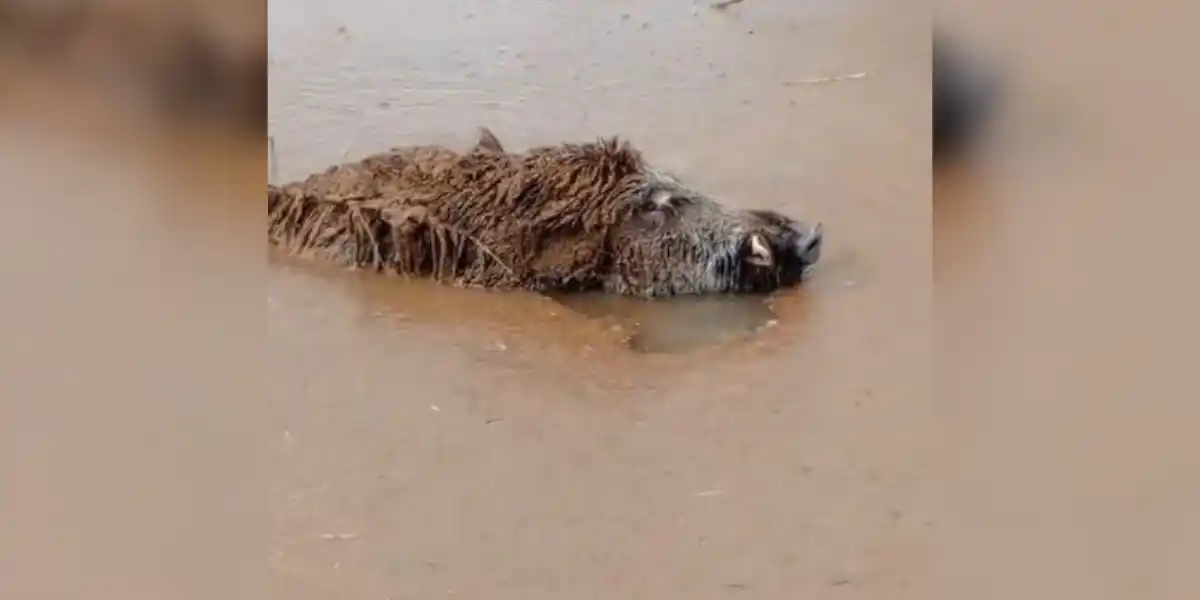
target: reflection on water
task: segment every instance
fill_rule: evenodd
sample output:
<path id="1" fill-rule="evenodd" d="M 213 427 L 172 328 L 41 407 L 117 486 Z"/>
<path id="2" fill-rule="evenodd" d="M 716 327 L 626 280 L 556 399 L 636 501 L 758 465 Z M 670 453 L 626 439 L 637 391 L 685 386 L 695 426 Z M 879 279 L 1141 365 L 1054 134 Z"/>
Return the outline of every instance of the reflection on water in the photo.
<path id="1" fill-rule="evenodd" d="M 640 353 L 683 353 L 751 340 L 755 335 L 779 324 L 779 317 L 773 308 L 778 296 L 728 295 L 645 300 L 598 293 L 548 296 L 525 292 L 499 292 L 458 288 L 429 281 L 404 279 L 375 273 L 353 272 L 285 256 L 280 250 L 271 247 L 270 255 L 295 284 L 309 286 L 321 281 L 334 297 L 320 301 L 329 308 L 347 302 L 346 308 L 374 320 L 374 326 L 444 329 L 507 331 L 525 338 L 546 335 L 561 343 L 571 340 L 627 349 Z M 272 294 L 267 301 L 276 311 L 288 300 Z M 801 312 L 794 311 L 788 322 L 800 318 Z M 542 326 L 550 329 L 539 333 Z"/>
<path id="2" fill-rule="evenodd" d="M 628 331 L 627 344 L 635 352 L 656 353 L 684 352 L 702 347 L 746 340 L 764 328 L 777 325 L 778 319 L 767 298 L 754 296 L 684 297 L 652 301 L 647 301 L 602 294 L 588 294 L 555 298 L 561 303 L 590 317 L 609 322 Z"/>

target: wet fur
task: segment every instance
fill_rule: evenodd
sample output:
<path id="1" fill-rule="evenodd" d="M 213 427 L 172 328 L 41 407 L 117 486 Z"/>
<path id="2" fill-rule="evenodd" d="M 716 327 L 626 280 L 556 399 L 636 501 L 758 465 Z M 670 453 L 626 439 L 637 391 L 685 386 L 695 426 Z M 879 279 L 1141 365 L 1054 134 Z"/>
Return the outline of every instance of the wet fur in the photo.
<path id="1" fill-rule="evenodd" d="M 345 265 L 415 277 L 429 277 L 471 287 L 517 288 L 541 291 L 580 291 L 604 287 L 603 274 L 611 270 L 607 242 L 612 229 L 627 219 L 635 207 L 625 200 L 646 183 L 642 155 L 629 144 L 614 137 L 591 144 L 542 147 L 520 154 L 508 154 L 491 131 L 482 130 L 478 145 L 463 154 L 438 146 L 398 148 L 355 162 L 334 166 L 303 181 L 282 186 L 268 186 L 268 240 L 294 253 L 332 260 Z"/>
<path id="2" fill-rule="evenodd" d="M 770 211 L 740 211 L 721 204 L 647 165 L 638 149 L 615 137 L 591 143 L 539 147 L 520 153 L 509 153 L 490 131 L 483 129 L 475 146 L 463 154 L 440 146 L 403 147 L 332 167 L 301 182 L 268 187 L 268 241 L 299 255 L 308 255 L 359 268 L 434 279 L 463 286 L 565 293 L 598 290 L 633 296 L 654 297 L 682 294 L 770 291 L 789 281 L 799 281 L 797 265 L 781 259 L 793 252 L 800 238 L 791 220 Z M 782 258 L 767 268 L 749 266 L 745 246 L 752 233 L 760 245 L 770 241 L 775 247 L 766 252 Z"/>

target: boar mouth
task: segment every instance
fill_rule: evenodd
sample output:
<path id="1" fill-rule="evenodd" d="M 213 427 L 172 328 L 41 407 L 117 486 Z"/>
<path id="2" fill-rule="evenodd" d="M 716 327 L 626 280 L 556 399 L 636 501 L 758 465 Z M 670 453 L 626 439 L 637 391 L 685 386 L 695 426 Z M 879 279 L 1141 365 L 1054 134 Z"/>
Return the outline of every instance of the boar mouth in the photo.
<path id="1" fill-rule="evenodd" d="M 795 258 L 802 266 L 802 272 L 806 275 L 821 258 L 824 234 L 822 223 L 818 222 L 810 228 L 806 234 L 802 235 L 796 240 L 792 250 Z"/>
<path id="2" fill-rule="evenodd" d="M 798 281 L 807 275 L 821 258 L 824 234 L 822 224 L 818 223 L 810 228 L 799 227 L 795 228 L 802 232 L 790 240 L 781 244 L 773 244 L 763 235 L 756 233 L 747 236 L 743 239 L 737 254 L 741 263 L 747 267 L 746 273 L 753 278 L 768 276 L 777 280 L 779 284 L 786 285 Z"/>
<path id="3" fill-rule="evenodd" d="M 748 292 L 764 292 L 802 282 L 821 259 L 821 253 L 824 242 L 824 228 L 820 222 L 811 227 L 796 227 L 798 234 L 787 240 L 780 240 L 774 244 L 764 235 L 755 233 L 745 236 L 734 255 L 734 263 L 742 265 L 734 277 L 739 278 L 737 286 Z"/>

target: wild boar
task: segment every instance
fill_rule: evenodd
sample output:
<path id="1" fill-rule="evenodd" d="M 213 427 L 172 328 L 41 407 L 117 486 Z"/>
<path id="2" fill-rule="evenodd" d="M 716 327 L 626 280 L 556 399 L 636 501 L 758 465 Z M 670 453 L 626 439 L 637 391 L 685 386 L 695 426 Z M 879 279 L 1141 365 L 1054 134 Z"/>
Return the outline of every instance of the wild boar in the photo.
<path id="1" fill-rule="evenodd" d="M 721 203 L 648 164 L 633 145 L 616 137 L 586 143 L 536 147 L 519 154 L 506 151 L 493 133 L 483 127 L 478 143 L 464 154 L 439 146 L 406 146 L 333 167 L 283 186 L 268 185 L 268 241 L 292 252 L 334 261 L 347 266 L 447 281 L 462 286 L 560 293 L 597 291 L 648 298 L 711 293 L 762 293 L 798 284 L 821 256 L 824 235 L 821 223 L 806 224 L 769 210 L 740 210 Z"/>

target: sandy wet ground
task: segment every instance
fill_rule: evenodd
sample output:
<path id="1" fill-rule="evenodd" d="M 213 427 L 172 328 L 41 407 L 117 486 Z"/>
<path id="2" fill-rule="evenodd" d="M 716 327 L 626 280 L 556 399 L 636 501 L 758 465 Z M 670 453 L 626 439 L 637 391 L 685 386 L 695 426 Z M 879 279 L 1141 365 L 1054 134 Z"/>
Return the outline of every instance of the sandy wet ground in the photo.
<path id="1" fill-rule="evenodd" d="M 354 0 L 270 4 L 270 112 L 283 180 L 294 179 L 334 162 L 406 143 L 469 144 L 478 125 L 488 125 L 511 148 L 622 133 L 661 164 L 735 205 L 767 207 L 828 224 L 828 254 L 809 287 L 774 298 L 650 307 L 594 300 L 570 306 L 530 295 L 472 292 L 323 269 L 272 255 L 268 283 L 268 356 L 277 465 L 270 501 L 276 542 L 271 562 L 280 597 L 297 598 L 816 598 L 924 598 L 931 532 L 925 482 L 931 387 L 931 279 L 927 23 L 875 2 L 752 0 L 723 13 L 685 1 L 392 3 Z"/>

